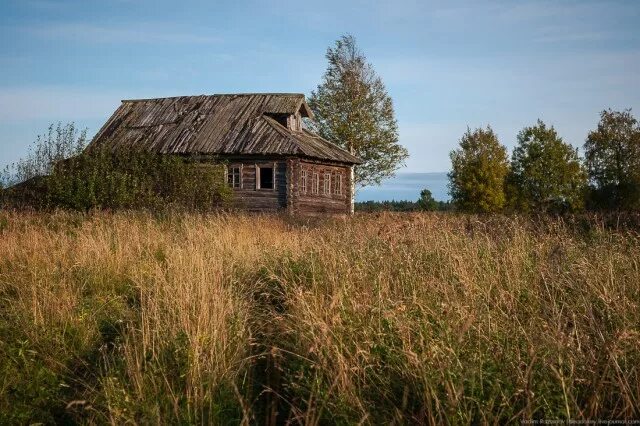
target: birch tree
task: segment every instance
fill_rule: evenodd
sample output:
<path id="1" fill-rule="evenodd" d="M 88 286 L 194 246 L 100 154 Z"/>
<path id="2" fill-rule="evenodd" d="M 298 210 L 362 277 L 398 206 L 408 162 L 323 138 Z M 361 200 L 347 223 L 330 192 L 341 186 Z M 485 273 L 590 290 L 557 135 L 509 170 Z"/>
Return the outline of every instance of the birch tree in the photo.
<path id="1" fill-rule="evenodd" d="M 316 118 L 315 129 L 322 137 L 337 144 L 363 160 L 363 164 L 356 166 L 355 175 L 356 186 L 378 185 L 385 179 L 394 176 L 396 170 L 403 165 L 408 155 L 407 151 L 398 141 L 398 129 L 392 100 L 387 91 L 384 84 L 364 55 L 358 48 L 354 36 L 346 35 L 337 40 L 333 47 L 329 47 L 326 54 L 328 65 L 321 84 L 311 94 L 309 104 Z"/>

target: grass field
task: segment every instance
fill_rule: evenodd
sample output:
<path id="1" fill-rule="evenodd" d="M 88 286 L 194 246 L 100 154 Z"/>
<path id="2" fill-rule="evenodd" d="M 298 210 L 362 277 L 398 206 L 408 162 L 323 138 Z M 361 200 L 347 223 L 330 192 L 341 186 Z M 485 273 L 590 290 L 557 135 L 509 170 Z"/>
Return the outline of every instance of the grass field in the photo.
<path id="1" fill-rule="evenodd" d="M 606 228 L 595 219 L 576 221 L 493 216 L 479 217 L 449 214 L 363 215 L 347 220 L 302 221 L 268 216 L 171 214 L 159 217 L 138 213 L 52 214 L 0 212 L 0 424 L 36 422 L 121 423 L 281 423 L 308 424 L 501 423 L 523 419 L 640 419 L 640 236 L 632 230 Z"/>

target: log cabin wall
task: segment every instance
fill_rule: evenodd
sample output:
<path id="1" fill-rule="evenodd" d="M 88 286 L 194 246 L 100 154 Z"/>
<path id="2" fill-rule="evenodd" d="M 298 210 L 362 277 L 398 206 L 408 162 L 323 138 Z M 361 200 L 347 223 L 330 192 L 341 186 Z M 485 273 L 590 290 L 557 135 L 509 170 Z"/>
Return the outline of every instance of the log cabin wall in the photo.
<path id="1" fill-rule="evenodd" d="M 352 202 L 351 172 L 354 165 L 362 164 L 362 160 L 339 146 L 306 129 L 302 122 L 303 118 L 313 119 L 313 114 L 302 93 L 252 93 L 248 94 L 227 94 L 124 100 L 92 140 L 87 149 L 107 149 L 114 151 L 131 149 L 160 154 L 185 156 L 195 161 L 221 160 L 231 168 L 231 185 L 235 194 L 232 204 L 238 208 L 256 211 L 270 211 L 285 210 L 291 213 L 310 214 L 350 214 Z M 272 167 L 272 176 L 264 176 L 274 185 L 267 188 L 260 184 L 260 170 Z M 304 187 L 300 188 L 301 173 L 307 174 Z"/>
<path id="2" fill-rule="evenodd" d="M 294 159 L 292 173 L 293 182 L 292 189 L 292 212 L 305 215 L 310 215 L 323 213 L 336 214 L 349 214 L 351 206 L 351 182 L 350 167 L 336 163 L 325 163 L 308 160 Z"/>
<path id="3" fill-rule="evenodd" d="M 240 168 L 239 172 L 240 182 L 234 186 L 232 182 L 227 181 L 233 189 L 233 194 L 232 205 L 236 208 L 252 211 L 276 211 L 287 207 L 287 163 L 281 159 L 257 159 L 255 160 L 247 159 L 245 160 L 230 160 L 227 164 L 227 172 Z M 260 177 L 259 173 L 261 168 L 273 168 L 273 188 L 267 188 L 261 187 Z"/>
<path id="4" fill-rule="evenodd" d="M 352 193 L 350 166 L 338 163 L 331 163 L 296 157 L 230 157 L 222 159 L 226 162 L 228 183 L 233 189 L 232 207 L 250 211 L 268 211 L 272 212 L 285 210 L 289 213 L 302 215 L 333 214 L 342 215 L 351 213 L 351 201 Z M 262 188 L 259 175 L 262 168 L 273 170 L 273 189 Z"/>
<path id="5" fill-rule="evenodd" d="M 87 149 L 107 149 L 113 152 L 131 149 L 160 154 L 185 156 L 195 161 L 222 161 L 235 171 L 231 175 L 235 207 L 257 211 L 272 211 L 284 209 L 292 213 L 311 214 L 329 213 L 350 214 L 352 201 L 351 172 L 354 166 L 363 161 L 339 146 L 306 129 L 302 122 L 303 118 L 313 119 L 313 114 L 302 93 L 255 93 L 250 94 L 227 94 L 124 100 L 92 140 Z M 273 167 L 273 188 L 265 189 L 258 183 L 260 166 Z M 308 173 L 304 188 L 300 188 L 301 172 Z"/>

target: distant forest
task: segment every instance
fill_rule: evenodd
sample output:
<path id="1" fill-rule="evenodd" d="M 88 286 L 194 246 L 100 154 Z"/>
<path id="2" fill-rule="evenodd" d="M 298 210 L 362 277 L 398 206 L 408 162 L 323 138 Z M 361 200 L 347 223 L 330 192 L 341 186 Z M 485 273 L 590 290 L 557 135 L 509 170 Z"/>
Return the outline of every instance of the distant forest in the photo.
<path id="1" fill-rule="evenodd" d="M 355 202 L 355 211 L 362 212 L 377 212 L 382 211 L 405 212 L 428 211 L 447 211 L 455 209 L 453 205 L 450 201 L 438 201 L 434 200 L 431 191 L 427 189 L 422 189 L 419 200 L 413 201 L 408 200 L 374 201 Z"/>

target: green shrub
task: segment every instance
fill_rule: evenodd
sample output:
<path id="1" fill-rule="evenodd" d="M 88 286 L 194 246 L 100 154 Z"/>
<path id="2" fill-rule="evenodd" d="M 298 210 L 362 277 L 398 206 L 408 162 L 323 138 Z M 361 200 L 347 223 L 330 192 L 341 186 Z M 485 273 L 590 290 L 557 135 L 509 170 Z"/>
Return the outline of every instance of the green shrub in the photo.
<path id="1" fill-rule="evenodd" d="M 4 168 L 0 173 L 0 207 L 47 209 L 63 208 L 84 211 L 92 209 L 123 209 L 142 208 L 155 210 L 181 208 L 193 210 L 209 210 L 224 203 L 232 194 L 226 183 L 224 167 L 211 161 L 205 162 L 182 156 L 164 155 L 132 150 L 111 151 L 104 149 L 87 149 L 86 130 L 79 132 L 73 123 L 59 124 L 50 126 L 46 133 L 37 137 L 26 157 Z"/>
<path id="2" fill-rule="evenodd" d="M 47 180 L 47 197 L 50 206 L 82 210 L 97 208 L 109 209 L 146 208 L 157 210 L 169 207 L 178 207 L 202 210 L 209 210 L 221 204 L 230 197 L 230 189 L 225 185 L 224 168 L 221 164 L 197 162 L 187 158 L 134 151 L 122 151 L 114 153 L 106 150 L 93 150 L 59 163 Z"/>

